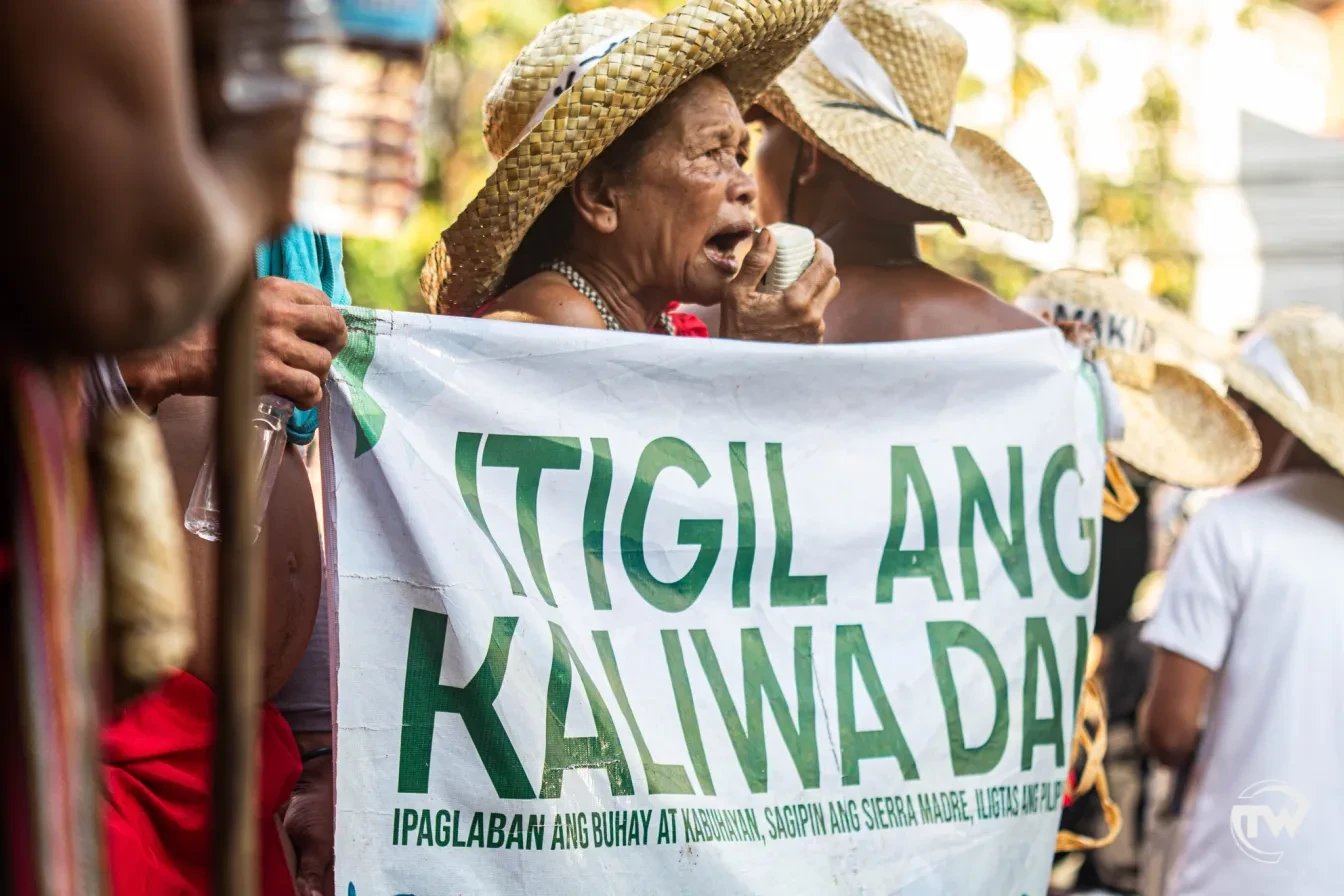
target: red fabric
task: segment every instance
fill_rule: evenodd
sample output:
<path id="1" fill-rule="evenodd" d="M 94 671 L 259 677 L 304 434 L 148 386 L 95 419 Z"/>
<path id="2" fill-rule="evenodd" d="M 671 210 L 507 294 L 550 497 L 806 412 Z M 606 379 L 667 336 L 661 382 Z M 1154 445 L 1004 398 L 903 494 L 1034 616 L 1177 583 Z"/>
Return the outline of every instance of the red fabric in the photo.
<path id="1" fill-rule="evenodd" d="M 710 334 L 705 323 L 695 315 L 685 312 L 676 311 L 678 304 L 674 303 L 666 310 L 674 326 L 676 336 L 699 338 L 709 338 Z"/>
<path id="2" fill-rule="evenodd" d="M 210 892 L 212 830 L 210 825 L 215 697 L 210 687 L 188 673 L 177 673 L 157 692 L 137 700 L 102 731 L 107 801 L 104 811 L 113 896 L 208 896 Z M 260 739 L 260 789 L 258 810 L 262 896 L 294 896 L 294 883 L 274 817 L 289 797 L 302 769 L 298 749 L 287 723 L 269 703 L 263 709 Z"/>
<path id="3" fill-rule="evenodd" d="M 710 334 L 706 325 L 697 317 L 691 313 L 676 311 L 680 304 L 675 302 L 668 305 L 666 311 L 673 324 L 675 337 L 709 338 Z M 479 318 L 489 313 L 492 302 L 488 302 L 475 312 L 473 316 Z M 664 332 L 656 326 L 649 331 L 657 335 Z"/>
<path id="4" fill-rule="evenodd" d="M 1074 800 L 1073 791 L 1076 785 L 1076 776 L 1074 770 L 1070 769 L 1067 776 L 1067 783 L 1063 798 L 1063 806 L 1067 807 L 1071 806 Z"/>

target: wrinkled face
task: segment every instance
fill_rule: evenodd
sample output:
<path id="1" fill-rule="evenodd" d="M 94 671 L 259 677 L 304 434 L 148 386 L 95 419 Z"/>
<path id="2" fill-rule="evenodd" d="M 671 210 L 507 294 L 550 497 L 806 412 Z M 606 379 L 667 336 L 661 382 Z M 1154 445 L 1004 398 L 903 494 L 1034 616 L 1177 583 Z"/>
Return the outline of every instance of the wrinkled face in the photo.
<path id="1" fill-rule="evenodd" d="M 754 157 L 754 173 L 758 186 L 757 212 L 760 223 L 766 225 L 787 221 L 789 193 L 801 144 L 801 139 L 777 119 L 759 106 L 751 109 L 750 120 L 760 125 L 761 135 Z"/>
<path id="2" fill-rule="evenodd" d="M 637 156 L 621 176 L 616 200 L 618 221 L 612 250 L 627 254 L 641 281 L 664 289 L 681 301 L 704 304 L 716 303 L 739 267 L 736 249 L 752 237 L 755 182 L 742 170 L 749 150 L 749 132 L 729 90 L 717 77 L 702 74 L 660 104 L 655 130 L 641 145 Z"/>

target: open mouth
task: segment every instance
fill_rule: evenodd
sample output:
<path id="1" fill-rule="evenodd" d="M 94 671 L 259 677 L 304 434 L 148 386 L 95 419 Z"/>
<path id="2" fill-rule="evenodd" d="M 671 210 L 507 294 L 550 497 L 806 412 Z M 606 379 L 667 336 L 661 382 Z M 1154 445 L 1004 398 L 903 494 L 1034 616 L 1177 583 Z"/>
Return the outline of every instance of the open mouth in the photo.
<path id="1" fill-rule="evenodd" d="M 752 237 L 753 231 L 748 226 L 723 231 L 711 237 L 705 244 L 705 254 L 714 265 L 729 274 L 735 274 L 739 266 L 737 250 L 740 245 Z"/>

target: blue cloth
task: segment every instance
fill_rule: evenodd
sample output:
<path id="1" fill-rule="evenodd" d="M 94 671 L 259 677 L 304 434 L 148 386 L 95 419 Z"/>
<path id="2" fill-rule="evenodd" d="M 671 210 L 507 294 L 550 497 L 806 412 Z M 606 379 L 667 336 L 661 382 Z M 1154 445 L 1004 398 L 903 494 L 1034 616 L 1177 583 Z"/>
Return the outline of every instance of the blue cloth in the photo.
<path id="1" fill-rule="evenodd" d="M 273 276 L 307 284 L 321 289 L 335 306 L 347 306 L 351 304 L 342 266 L 343 247 L 341 236 L 321 235 L 298 225 L 294 225 L 278 239 L 259 244 L 256 249 L 256 267 L 258 279 Z M 318 409 L 295 411 L 288 425 L 288 438 L 292 444 L 305 445 L 311 441 L 318 428 Z"/>

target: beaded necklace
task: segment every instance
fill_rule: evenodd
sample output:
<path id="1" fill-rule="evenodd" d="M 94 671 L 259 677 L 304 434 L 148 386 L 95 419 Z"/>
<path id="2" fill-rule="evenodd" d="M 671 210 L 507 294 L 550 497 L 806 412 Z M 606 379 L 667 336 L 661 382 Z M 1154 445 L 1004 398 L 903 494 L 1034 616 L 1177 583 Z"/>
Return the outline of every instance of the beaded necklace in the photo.
<path id="1" fill-rule="evenodd" d="M 582 275 L 570 265 L 562 260 L 556 259 L 543 266 L 542 270 L 553 271 L 565 277 L 572 287 L 591 302 L 598 312 L 608 330 L 619 331 L 624 329 L 606 301 Z M 658 326 L 669 335 L 676 335 L 675 327 L 669 315 L 665 312 L 658 317 Z"/>

